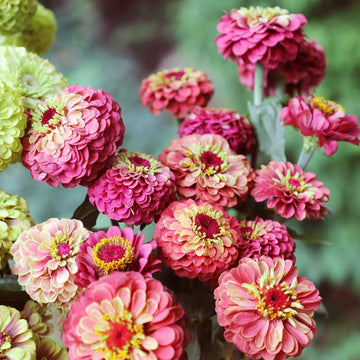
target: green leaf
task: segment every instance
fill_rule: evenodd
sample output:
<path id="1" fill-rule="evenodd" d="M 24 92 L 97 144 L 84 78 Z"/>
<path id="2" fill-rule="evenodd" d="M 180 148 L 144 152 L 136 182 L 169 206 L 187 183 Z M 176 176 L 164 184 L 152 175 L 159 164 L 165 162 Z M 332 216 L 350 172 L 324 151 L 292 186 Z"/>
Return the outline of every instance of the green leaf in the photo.
<path id="1" fill-rule="evenodd" d="M 318 244 L 331 245 L 331 243 L 326 241 L 318 234 L 314 233 L 310 233 L 300 234 L 298 233 L 294 230 L 288 227 L 287 228 L 287 229 L 291 237 L 298 240 L 305 241 L 303 242 Z"/>
<path id="2" fill-rule="evenodd" d="M 95 206 L 94 206 L 90 203 L 88 195 L 87 194 L 83 202 L 75 211 L 72 217 L 72 219 L 74 219 L 81 220 L 86 228 L 90 230 L 91 229 L 95 226 L 99 213 L 99 212 Z"/>
<path id="3" fill-rule="evenodd" d="M 13 307 L 19 310 L 19 311 L 23 310 L 25 304 L 30 298 L 28 294 L 24 291 L 22 289 L 18 283 L 16 278 L 11 276 L 7 276 L 0 279 L 0 304 Z"/>

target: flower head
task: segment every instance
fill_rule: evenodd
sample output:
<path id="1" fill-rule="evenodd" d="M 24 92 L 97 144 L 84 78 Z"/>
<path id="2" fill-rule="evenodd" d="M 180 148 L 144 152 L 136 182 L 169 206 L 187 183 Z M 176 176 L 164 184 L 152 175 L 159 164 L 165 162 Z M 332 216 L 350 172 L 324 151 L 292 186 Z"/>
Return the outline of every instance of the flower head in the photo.
<path id="1" fill-rule="evenodd" d="M 36 359 L 41 360 L 69 360 L 69 358 L 66 347 L 64 346 L 59 344 L 55 341 L 50 338 L 43 338 L 45 339 L 40 339 L 37 341 L 36 352 Z"/>
<path id="2" fill-rule="evenodd" d="M 327 207 L 323 204 L 329 200 L 329 189 L 322 187 L 323 183 L 317 180 L 316 175 L 310 172 L 304 172 L 300 166 L 287 162 L 271 161 L 267 166 L 262 165 L 261 170 L 256 170 L 255 185 L 251 194 L 258 203 L 267 199 L 267 207 L 274 208 L 275 212 L 286 218 L 290 218 L 294 216 L 300 221 L 306 218 L 312 218 L 316 219 L 323 218 L 327 211 Z"/>
<path id="3" fill-rule="evenodd" d="M 151 75 L 143 80 L 140 89 L 140 94 L 142 106 L 148 106 L 149 111 L 157 115 L 164 109 L 180 119 L 184 118 L 195 106 L 206 106 L 210 100 L 214 92 L 213 87 L 205 72 L 188 67 L 183 69 L 178 69 L 164 70 Z"/>
<path id="4" fill-rule="evenodd" d="M 155 228 L 154 238 L 157 242 L 159 249 L 159 255 L 163 260 L 166 265 L 173 269 L 178 276 L 192 279 L 197 278 L 203 281 L 211 280 L 216 281 L 220 274 L 231 266 L 238 258 L 239 253 L 238 248 L 241 237 L 237 220 L 233 217 L 229 215 L 221 208 L 208 203 L 196 202 L 190 198 L 186 200 L 176 201 L 169 205 L 163 212 Z"/>
<path id="5" fill-rule="evenodd" d="M 92 283 L 76 298 L 66 316 L 63 328 L 62 341 L 69 350 L 69 359 L 86 360 L 136 359 L 143 360 L 176 360 L 180 359 L 189 337 L 186 327 L 185 313 L 183 308 L 176 303 L 173 297 L 158 280 L 148 277 L 136 272 L 120 272 L 116 271 Z"/>
<path id="6" fill-rule="evenodd" d="M 258 261 L 248 258 L 241 259 L 238 266 L 223 273 L 219 279 L 219 287 L 215 289 L 216 311 L 219 324 L 225 328 L 224 336 L 227 341 L 232 343 L 250 359 L 282 360 L 292 356 L 299 356 L 304 348 L 309 345 L 316 331 L 316 326 L 312 316 L 320 304 L 321 298 L 313 283 L 304 277 L 298 277 L 298 271 L 291 261 L 278 258 L 272 259 L 263 255 Z"/>
<path id="7" fill-rule="evenodd" d="M 88 230 L 84 228 L 81 221 L 72 219 L 61 219 L 51 218 L 44 222 L 34 226 L 28 230 L 23 232 L 11 248 L 11 253 L 14 258 L 14 266 L 12 270 L 17 277 L 20 285 L 24 287 L 29 296 L 40 304 L 50 303 L 57 307 L 66 307 L 78 293 L 78 288 L 74 281 L 75 275 L 78 270 L 75 259 L 79 251 L 80 244 L 85 241 L 89 234 Z"/>
<path id="8" fill-rule="evenodd" d="M 232 207 L 236 205 L 238 200 L 244 201 L 251 185 L 253 173 L 248 161 L 244 155 L 238 155 L 230 149 L 228 142 L 221 135 L 207 134 L 192 134 L 173 140 L 170 145 L 161 152 L 158 158 L 174 172 L 179 195 L 183 198 L 193 198 L 205 201 L 225 207 Z"/>
<path id="9" fill-rule="evenodd" d="M 92 204 L 95 204 L 99 211 L 106 214 L 109 218 L 132 225 L 148 224 L 157 219 L 164 208 L 175 199 L 175 194 L 176 188 L 174 182 L 174 176 L 168 167 L 164 165 L 151 155 L 139 152 L 132 152 L 122 149 L 111 162 L 107 171 L 88 189 L 89 199 Z"/>

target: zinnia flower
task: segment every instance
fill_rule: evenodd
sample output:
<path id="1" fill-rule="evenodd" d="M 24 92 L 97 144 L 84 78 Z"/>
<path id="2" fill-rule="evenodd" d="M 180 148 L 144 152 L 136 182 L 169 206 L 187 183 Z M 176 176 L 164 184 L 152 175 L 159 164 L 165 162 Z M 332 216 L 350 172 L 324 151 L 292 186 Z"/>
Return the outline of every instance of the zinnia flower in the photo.
<path id="1" fill-rule="evenodd" d="M 181 357 L 189 337 L 186 327 L 185 312 L 183 308 L 175 302 L 173 297 L 158 280 L 148 277 L 136 272 L 120 272 L 116 271 L 92 283 L 76 298 L 66 316 L 63 328 L 62 341 L 69 350 L 69 360 L 95 360 L 126 359 L 149 360 L 177 360 Z"/>
<path id="2" fill-rule="evenodd" d="M 111 157 L 122 143 L 125 129 L 121 115 L 121 109 L 110 94 L 101 90 L 95 90 L 90 87 L 83 87 L 79 85 L 72 85 L 63 90 L 58 97 L 50 99 L 39 105 L 33 115 L 31 126 L 22 140 L 23 148 L 23 163 L 30 171 L 32 176 L 35 180 L 44 182 L 57 187 L 61 184 L 65 187 L 74 187 L 80 185 L 88 186 L 103 170 L 109 157 Z"/>
<path id="3" fill-rule="evenodd" d="M 14 266 L 12 270 L 14 275 L 18 276 L 18 283 L 23 286 L 32 299 L 36 301 L 41 305 L 45 303 L 50 303 L 57 307 L 67 307 L 69 304 L 78 293 L 78 288 L 74 281 L 75 275 L 78 269 L 75 260 L 75 258 L 79 251 L 80 244 L 85 241 L 89 234 L 88 230 L 84 228 L 81 221 L 72 219 L 61 219 L 51 218 L 44 222 L 34 226 L 21 234 L 11 248 L 11 253 L 14 258 Z"/>
<path id="4" fill-rule="evenodd" d="M 75 282 L 79 287 L 85 287 L 97 279 L 114 271 L 136 271 L 141 273 L 145 276 L 149 276 L 154 272 L 161 270 L 161 261 L 150 253 L 156 248 L 156 242 L 153 240 L 144 244 L 145 235 L 139 232 L 135 234 L 133 229 L 129 227 L 121 229 L 116 226 L 111 226 L 107 232 L 103 231 L 92 232 L 83 244 L 82 242 L 76 261 L 78 267 L 78 271 L 76 275 Z"/>
<path id="5" fill-rule="evenodd" d="M 317 138 L 319 147 L 324 146 L 324 151 L 327 156 L 334 154 L 337 150 L 338 145 L 338 141 L 343 141 L 359 145 L 360 128 L 358 123 L 358 119 L 356 115 L 347 115 L 343 107 L 335 102 L 327 100 L 321 97 L 310 97 L 308 102 L 303 97 L 295 97 L 289 101 L 288 106 L 283 108 L 281 112 L 281 118 L 285 120 L 284 125 L 292 125 L 299 130 L 303 136 L 312 138 Z"/>
<path id="6" fill-rule="evenodd" d="M 225 328 L 224 336 L 227 341 L 232 343 L 250 359 L 283 360 L 291 356 L 300 356 L 304 347 L 308 347 L 316 331 L 316 325 L 312 317 L 315 310 L 319 307 L 321 298 L 313 283 L 304 277 L 298 277 L 298 271 L 291 261 L 279 258 L 273 259 L 263 255 L 258 261 L 248 258 L 241 259 L 238 266 L 223 273 L 219 279 L 219 287 L 215 289 L 216 311 L 219 324 Z"/>
<path id="7" fill-rule="evenodd" d="M 230 149 L 228 142 L 221 135 L 205 134 L 194 134 L 173 140 L 170 145 L 161 152 L 158 158 L 174 172 L 179 195 L 183 198 L 193 198 L 205 201 L 225 207 L 232 207 L 236 205 L 238 200 L 243 201 L 246 199 L 252 180 L 252 170 L 245 155 L 238 155 Z"/>
<path id="8" fill-rule="evenodd" d="M 257 216 L 255 220 L 244 220 L 240 221 L 240 228 L 243 240 L 240 245 L 240 258 L 249 257 L 257 260 L 262 255 L 266 255 L 272 258 L 278 257 L 291 260 L 295 263 L 296 259 L 294 253 L 296 247 L 295 243 L 289 234 L 285 225 L 275 221 L 269 220 L 265 220 Z"/>
<path id="9" fill-rule="evenodd" d="M 89 199 L 92 204 L 95 204 L 99 211 L 105 214 L 111 219 L 124 222 L 130 225 L 150 224 L 154 219 L 156 221 L 164 208 L 175 199 L 176 188 L 174 182 L 174 176 L 168 167 L 164 165 L 151 155 L 139 152 L 132 152 L 122 149 L 110 163 L 110 168 L 88 189 Z"/>
<path id="10" fill-rule="evenodd" d="M 274 208 L 275 212 L 286 218 L 290 218 L 294 216 L 300 221 L 312 217 L 315 219 L 323 218 L 327 211 L 327 207 L 323 204 L 329 200 L 329 189 L 322 187 L 323 183 L 317 180 L 316 175 L 310 172 L 304 172 L 300 166 L 287 162 L 271 161 L 267 166 L 262 165 L 260 170 L 256 170 L 255 186 L 251 192 L 251 194 L 258 203 L 267 199 L 267 208 Z"/>
<path id="11" fill-rule="evenodd" d="M 241 238 L 238 221 L 233 217 L 229 215 L 221 208 L 208 203 L 196 202 L 191 199 L 178 201 L 174 202 L 165 209 L 155 227 L 154 238 L 157 242 L 159 249 L 159 256 L 164 262 L 168 266 L 173 269 L 178 276 L 192 279 L 197 278 L 203 281 L 216 280 L 222 272 L 230 267 L 239 257 L 238 245 Z"/>
<path id="12" fill-rule="evenodd" d="M 183 69 L 177 69 L 165 70 L 151 75 L 143 80 L 141 84 L 140 91 L 141 102 L 142 106 L 148 106 L 150 112 L 158 115 L 164 109 L 180 119 L 184 118 L 196 105 L 202 106 L 206 106 L 210 100 L 214 92 L 213 87 L 205 72 L 188 67 Z"/>
<path id="13" fill-rule="evenodd" d="M 13 360 L 35 360 L 35 344 L 32 332 L 28 327 L 28 323 L 25 319 L 21 319 L 19 311 L 14 308 L 2 305 L 0 305 L 0 359 Z"/>
<path id="14" fill-rule="evenodd" d="M 256 153 L 257 143 L 256 137 L 252 126 L 247 117 L 236 113 L 236 110 L 195 107 L 185 120 L 181 124 L 178 133 L 181 137 L 197 133 L 198 134 L 215 134 L 223 136 L 229 143 L 231 149 L 237 153 L 246 155 L 247 154 L 253 155 Z"/>
<path id="15" fill-rule="evenodd" d="M 40 339 L 37 341 L 36 352 L 36 359 L 39 360 L 69 360 L 69 357 L 66 348 L 50 338 L 43 338 L 45 339 Z"/>

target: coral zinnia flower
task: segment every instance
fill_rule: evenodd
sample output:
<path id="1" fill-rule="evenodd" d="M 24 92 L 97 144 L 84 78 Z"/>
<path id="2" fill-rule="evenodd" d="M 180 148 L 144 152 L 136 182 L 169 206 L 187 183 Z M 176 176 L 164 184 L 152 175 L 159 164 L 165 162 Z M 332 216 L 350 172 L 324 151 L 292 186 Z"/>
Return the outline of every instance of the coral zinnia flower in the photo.
<path id="1" fill-rule="evenodd" d="M 327 211 L 327 207 L 323 204 L 329 200 L 329 189 L 322 187 L 323 183 L 317 180 L 316 175 L 310 172 L 304 172 L 300 166 L 287 162 L 271 161 L 267 166 L 262 165 L 260 170 L 256 170 L 255 187 L 250 193 L 258 203 L 267 199 L 267 207 L 274 208 L 275 212 L 286 218 L 290 218 L 294 216 L 300 221 L 312 217 L 315 219 L 323 218 Z"/>
<path id="2" fill-rule="evenodd" d="M 95 204 L 99 211 L 105 214 L 111 219 L 124 222 L 130 225 L 148 224 L 157 220 L 162 210 L 171 202 L 175 199 L 176 188 L 174 182 L 174 176 L 168 167 L 164 165 L 151 155 L 139 152 L 132 152 L 122 149 L 110 162 L 108 170 L 88 189 L 89 199 L 92 204 Z"/>
<path id="3" fill-rule="evenodd" d="M 335 102 L 327 100 L 321 97 L 310 97 L 308 102 L 303 97 L 295 97 L 289 101 L 288 106 L 283 108 L 281 112 L 281 118 L 285 120 L 284 125 L 291 125 L 300 130 L 301 134 L 306 137 L 314 137 L 318 139 L 318 144 L 321 148 L 323 145 L 325 154 L 329 156 L 333 154 L 337 151 L 338 141 L 343 141 L 359 145 L 360 128 L 358 123 L 358 119 L 356 115 L 347 115 L 343 107 Z"/>
<path id="4" fill-rule="evenodd" d="M 23 163 L 30 171 L 33 178 L 38 181 L 44 181 L 53 186 L 74 187 L 80 185 L 88 186 L 99 174 L 104 168 L 109 157 L 114 154 L 118 146 L 122 144 L 125 129 L 121 115 L 121 109 L 109 93 L 89 87 L 84 88 L 79 85 L 70 85 L 57 98 L 53 98 L 38 106 L 33 115 L 31 126 L 22 140 L 23 148 Z"/>
<path id="5" fill-rule="evenodd" d="M 179 360 L 188 341 L 188 333 L 186 329 L 185 310 L 176 303 L 173 297 L 158 280 L 148 277 L 136 272 L 120 272 L 116 271 L 92 283 L 76 298 L 66 316 L 63 327 L 62 341 L 69 350 L 69 360 L 95 360 L 126 359 L 149 360 Z"/>
<path id="6" fill-rule="evenodd" d="M 164 263 L 175 271 L 178 276 L 192 279 L 197 278 L 203 281 L 216 280 L 223 271 L 231 266 L 238 258 L 238 244 L 241 238 L 238 221 L 235 218 L 227 214 L 222 208 L 201 202 L 195 202 L 192 198 L 178 202 L 173 202 L 168 208 L 164 210 L 155 228 L 154 238 L 157 242 L 159 249 L 159 257 L 163 259 Z"/>
<path id="7" fill-rule="evenodd" d="M 137 271 L 146 276 L 161 270 L 161 261 L 150 253 L 156 248 L 156 242 L 153 240 L 144 244 L 145 235 L 141 235 L 140 231 L 135 235 L 132 228 L 127 227 L 122 229 L 116 226 L 111 226 L 107 232 L 99 231 L 91 233 L 84 243 L 82 243 L 76 261 L 78 267 L 78 271 L 76 275 L 75 282 L 78 286 L 85 287 L 102 276 L 110 273 L 114 271 Z"/>
<path id="8" fill-rule="evenodd" d="M 316 331 L 316 326 L 312 316 L 320 304 L 321 298 L 313 283 L 304 277 L 298 277 L 298 271 L 291 261 L 279 258 L 273 259 L 263 255 L 258 261 L 248 258 L 241 259 L 238 266 L 223 273 L 219 279 L 219 285 L 214 292 L 216 303 L 216 310 L 219 324 L 225 328 L 224 336 L 227 341 L 236 345 L 238 349 L 251 359 L 282 360 L 290 356 L 299 356 L 304 348 L 309 345 Z"/>
<path id="9" fill-rule="evenodd" d="M 34 226 L 21 234 L 10 250 L 14 258 L 13 274 L 18 276 L 18 283 L 23 286 L 32 299 L 38 302 L 39 304 L 50 303 L 58 307 L 66 307 L 71 300 L 77 295 L 78 289 L 73 280 L 78 269 L 75 260 L 75 258 L 78 253 L 80 245 L 89 236 L 89 231 L 84 228 L 81 221 L 72 219 L 60 219 L 52 218 L 42 223 Z"/>
<path id="10" fill-rule="evenodd" d="M 144 79 L 141 84 L 140 91 L 141 102 L 142 106 L 148 106 L 149 111 L 157 115 L 164 109 L 180 119 L 185 117 L 196 105 L 202 106 L 206 106 L 210 100 L 214 92 L 213 87 L 205 72 L 188 67 L 183 69 L 179 69 L 163 70 Z"/>
<path id="11" fill-rule="evenodd" d="M 194 198 L 225 207 L 232 207 L 236 205 L 239 198 L 242 202 L 246 199 L 252 180 L 252 170 L 245 155 L 238 155 L 230 149 L 228 142 L 221 135 L 207 134 L 194 134 L 173 140 L 170 145 L 161 152 L 158 158 L 174 172 L 178 189 L 179 195 L 184 198 Z"/>

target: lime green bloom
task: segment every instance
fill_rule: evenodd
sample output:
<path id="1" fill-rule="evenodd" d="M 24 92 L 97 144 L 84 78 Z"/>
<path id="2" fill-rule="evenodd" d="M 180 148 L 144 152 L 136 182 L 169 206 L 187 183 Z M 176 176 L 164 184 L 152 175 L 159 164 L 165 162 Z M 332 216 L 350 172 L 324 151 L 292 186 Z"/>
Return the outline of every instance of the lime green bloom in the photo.
<path id="1" fill-rule="evenodd" d="M 39 338 L 35 340 L 36 342 L 36 359 L 45 360 L 68 360 L 69 358 L 67 350 L 65 346 L 59 344 L 50 338 L 45 338 L 41 339 Z"/>

